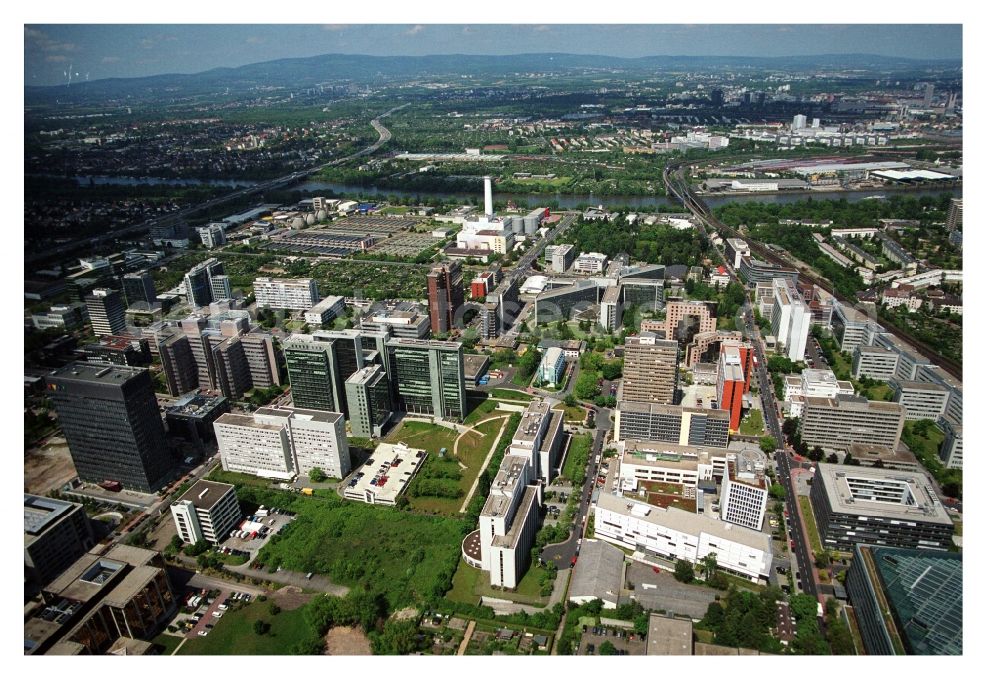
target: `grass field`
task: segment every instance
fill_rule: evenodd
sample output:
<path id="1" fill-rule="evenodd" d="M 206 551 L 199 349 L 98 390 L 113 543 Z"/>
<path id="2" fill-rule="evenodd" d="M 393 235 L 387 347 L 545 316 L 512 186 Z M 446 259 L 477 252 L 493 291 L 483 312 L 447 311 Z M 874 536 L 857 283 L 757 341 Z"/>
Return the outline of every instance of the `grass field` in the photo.
<path id="1" fill-rule="evenodd" d="M 162 650 L 161 654 L 166 655 L 171 655 L 183 639 L 180 637 L 162 633 L 150 641 L 155 645 L 160 646 Z"/>
<path id="2" fill-rule="evenodd" d="M 533 396 L 527 393 L 515 390 L 497 388 L 491 391 L 491 396 L 500 399 L 504 399 L 518 401 L 523 401 L 527 402 L 533 400 Z"/>
<path id="3" fill-rule="evenodd" d="M 740 426 L 740 434 L 750 436 L 758 436 L 762 434 L 764 430 L 764 424 L 763 417 L 760 410 L 756 409 L 752 409 Z"/>
<path id="4" fill-rule="evenodd" d="M 486 418 L 494 416 L 498 405 L 497 401 L 490 399 L 483 399 L 474 407 L 466 417 L 464 424 L 468 426 L 472 426 Z"/>
<path id="5" fill-rule="evenodd" d="M 272 616 L 268 611 L 270 603 L 255 601 L 242 608 L 228 610 L 207 636 L 190 639 L 185 643 L 179 654 L 184 655 L 292 655 L 292 647 L 309 633 L 304 614 L 304 607 L 290 611 L 284 611 Z M 257 635 L 253 630 L 254 622 L 259 619 L 271 626 L 265 635 Z"/>
<path id="6" fill-rule="evenodd" d="M 205 478 L 209 480 L 223 483 L 248 485 L 266 488 L 271 486 L 271 480 L 264 478 L 257 477 L 253 475 L 241 473 L 223 471 L 221 464 L 207 476 Z"/>
<path id="7" fill-rule="evenodd" d="M 455 430 L 430 423 L 411 421 L 406 421 L 402 426 L 398 428 L 385 441 L 389 443 L 405 442 L 408 446 L 425 450 L 431 453 L 436 453 L 443 447 L 451 451 L 459 434 Z"/>
<path id="8" fill-rule="evenodd" d="M 490 588 L 489 572 L 473 568 L 463 560 L 459 564 L 452 581 L 452 588 L 445 597 L 453 601 L 478 605 L 483 595 L 511 600 L 517 602 L 543 607 L 549 598 L 540 596 L 541 585 L 544 578 L 545 569 L 533 564 L 523 577 L 515 591 Z"/>
<path id="9" fill-rule="evenodd" d="M 578 406 L 567 406 L 564 404 L 560 404 L 555 407 L 555 409 L 564 411 L 564 418 L 566 422 L 583 422 L 586 418 L 586 409 Z"/>
<path id="10" fill-rule="evenodd" d="M 809 539 L 811 548 L 814 554 L 824 550 L 824 548 L 821 542 L 809 498 L 805 496 L 798 496 L 798 501 Z"/>
<path id="11" fill-rule="evenodd" d="M 563 475 L 576 486 L 581 486 L 584 482 L 588 458 L 594 442 L 593 438 L 588 434 L 573 435 L 563 468 Z"/>

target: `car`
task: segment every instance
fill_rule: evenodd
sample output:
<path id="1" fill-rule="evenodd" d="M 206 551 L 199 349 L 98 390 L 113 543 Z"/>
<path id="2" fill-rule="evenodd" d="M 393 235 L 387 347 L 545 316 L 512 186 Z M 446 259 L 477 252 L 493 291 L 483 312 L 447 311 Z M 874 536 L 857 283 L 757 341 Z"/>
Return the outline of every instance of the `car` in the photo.
<path id="1" fill-rule="evenodd" d="M 223 611 L 213 611 L 212 614 L 213 617 L 220 618 L 224 615 Z"/>
<path id="2" fill-rule="evenodd" d="M 198 636 L 203 636 L 203 637 L 208 635 L 208 631 L 204 630 L 199 630 L 197 633 Z"/>
<path id="3" fill-rule="evenodd" d="M 654 566 L 652 569 L 654 573 L 658 574 L 662 571 L 659 568 Z"/>
<path id="4" fill-rule="evenodd" d="M 219 605 L 219 610 L 223 611 L 228 610 L 228 605 L 224 603 Z"/>

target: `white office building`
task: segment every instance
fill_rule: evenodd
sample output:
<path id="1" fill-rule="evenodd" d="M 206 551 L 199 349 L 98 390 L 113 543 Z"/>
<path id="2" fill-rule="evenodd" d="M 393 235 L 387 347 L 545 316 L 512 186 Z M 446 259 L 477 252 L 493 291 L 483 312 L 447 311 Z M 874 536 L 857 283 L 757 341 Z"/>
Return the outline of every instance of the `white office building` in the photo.
<path id="1" fill-rule="evenodd" d="M 343 415 L 339 413 L 288 407 L 267 406 L 259 408 L 251 415 L 228 413 L 216 419 L 214 426 L 224 470 L 246 473 L 262 477 L 287 480 L 316 468 L 323 470 L 327 476 L 342 478 L 351 471 L 350 457 Z"/>
<path id="2" fill-rule="evenodd" d="M 573 263 L 573 270 L 577 272 L 592 274 L 602 274 L 607 264 L 607 256 L 600 253 L 592 252 L 581 254 Z"/>
<path id="3" fill-rule="evenodd" d="M 345 300 L 343 296 L 328 296 L 305 312 L 304 318 L 307 324 L 314 326 L 321 326 L 331 321 L 345 312 Z"/>
<path id="4" fill-rule="evenodd" d="M 811 312 L 793 285 L 787 279 L 775 277 L 772 281 L 774 292 L 774 302 L 770 320 L 772 333 L 776 341 L 783 346 L 784 354 L 793 361 L 802 361 L 805 356 L 805 350 L 809 335 Z"/>
<path id="5" fill-rule="evenodd" d="M 724 448 L 679 445 L 638 439 L 626 439 L 622 444 L 618 476 L 620 490 L 632 492 L 639 490 L 639 481 L 674 484 L 682 487 L 682 497 L 696 499 L 699 481 L 711 481 L 722 478 L 726 472 L 728 451 Z"/>
<path id="6" fill-rule="evenodd" d="M 602 491 L 596 503 L 594 517 L 595 537 L 635 550 L 641 551 L 672 560 L 679 559 L 694 563 L 701 562 L 709 553 L 714 553 L 719 567 L 726 572 L 760 582 L 767 581 L 772 561 L 771 540 L 769 535 L 740 526 L 675 508 L 661 508 Z"/>
<path id="7" fill-rule="evenodd" d="M 562 377 L 565 367 L 565 357 L 564 352 L 561 348 L 555 347 L 549 347 L 543 355 L 536 374 L 538 382 L 547 382 L 554 385 L 559 383 Z"/>
<path id="8" fill-rule="evenodd" d="M 832 370 L 826 369 L 805 369 L 798 375 L 785 375 L 784 401 L 788 403 L 786 415 L 790 417 L 797 417 L 801 415 L 805 397 L 814 397 L 835 398 L 838 394 L 853 395 L 855 391 L 852 382 L 838 380 Z"/>
<path id="9" fill-rule="evenodd" d="M 536 399 L 531 402 L 523 414 L 510 446 L 509 453 L 526 458 L 529 462 L 529 482 L 540 481 L 547 485 L 551 483 L 558 468 L 564 440 L 563 435 L 563 411 L 553 410 L 550 405 L 542 400 Z"/>
<path id="10" fill-rule="evenodd" d="M 756 530 L 761 530 L 766 512 L 769 482 L 765 472 L 766 458 L 761 451 L 747 451 L 729 454 L 727 458 L 727 469 L 723 476 L 720 501 L 720 515 L 722 520 Z"/>
<path id="11" fill-rule="evenodd" d="M 528 484 L 532 472 L 529 459 L 509 453 L 504 457 L 479 519 L 478 535 L 480 555 L 479 562 L 481 568 L 490 572 L 490 585 L 513 590 L 521 577 L 531 564 L 530 551 L 538 525 L 541 500 L 541 487 Z"/>
<path id="12" fill-rule="evenodd" d="M 206 539 L 211 545 L 218 545 L 227 539 L 230 531 L 240 521 L 241 516 L 234 485 L 205 480 L 199 480 L 175 502 L 171 506 L 171 513 L 179 536 L 187 544 L 193 544 Z"/>
<path id="13" fill-rule="evenodd" d="M 320 298 L 317 284 L 315 280 L 310 278 L 298 279 L 286 279 L 259 277 L 254 280 L 253 287 L 256 301 L 258 308 L 288 309 L 297 310 L 309 310 L 319 303 Z"/>
<path id="14" fill-rule="evenodd" d="M 211 249 L 224 245 L 227 241 L 225 231 L 225 224 L 219 223 L 211 223 L 206 226 L 197 228 L 196 230 L 200 237 L 203 244 L 206 248 Z"/>
<path id="15" fill-rule="evenodd" d="M 568 272 L 571 268 L 575 252 L 574 246 L 570 244 L 564 244 L 560 245 L 551 245 L 546 247 L 545 252 L 545 259 L 552 267 L 553 272 L 558 273 L 563 273 Z"/>
<path id="16" fill-rule="evenodd" d="M 947 468 L 961 470 L 963 465 L 963 425 L 953 423 L 946 419 L 941 419 L 937 424 L 944 429 L 945 435 L 939 454 L 941 460 Z"/>

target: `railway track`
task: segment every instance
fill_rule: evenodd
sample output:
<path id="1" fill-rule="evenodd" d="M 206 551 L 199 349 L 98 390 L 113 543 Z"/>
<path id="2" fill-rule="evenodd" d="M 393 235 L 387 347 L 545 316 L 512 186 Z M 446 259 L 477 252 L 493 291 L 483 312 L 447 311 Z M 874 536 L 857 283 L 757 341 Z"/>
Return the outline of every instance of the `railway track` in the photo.
<path id="1" fill-rule="evenodd" d="M 684 204 L 687 209 L 709 224 L 725 237 L 740 237 L 746 241 L 751 251 L 761 259 L 774 264 L 798 270 L 800 279 L 821 288 L 834 296 L 840 303 L 852 308 L 856 307 L 851 299 L 838 291 L 824 278 L 816 276 L 796 265 L 762 244 L 747 238 L 731 227 L 724 224 L 716 218 L 709 207 L 698 196 L 693 194 L 684 180 L 674 175 L 675 171 L 684 165 L 667 166 L 663 173 L 664 181 L 672 195 Z M 962 380 L 962 367 L 960 363 L 939 353 L 911 333 L 886 322 L 883 328 L 907 344 L 918 353 L 927 358 L 957 379 Z"/>

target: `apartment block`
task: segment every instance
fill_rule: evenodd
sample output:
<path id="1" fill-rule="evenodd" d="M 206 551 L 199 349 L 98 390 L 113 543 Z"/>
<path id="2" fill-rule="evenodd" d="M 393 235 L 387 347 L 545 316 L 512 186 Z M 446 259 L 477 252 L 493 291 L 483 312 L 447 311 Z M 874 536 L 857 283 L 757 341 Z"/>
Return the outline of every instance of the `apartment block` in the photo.
<path id="1" fill-rule="evenodd" d="M 832 399 L 806 396 L 799 429 L 802 441 L 812 446 L 818 445 L 827 451 L 835 450 L 848 451 L 851 443 L 872 444 L 894 450 L 899 443 L 905 419 L 905 409 L 897 403 L 871 401 L 859 396 L 839 395 Z"/>
<path id="2" fill-rule="evenodd" d="M 643 439 L 675 444 L 697 446 L 701 445 L 725 448 L 728 444 L 730 415 L 725 411 L 619 400 L 615 422 L 615 441 L 626 439 Z"/>
<path id="3" fill-rule="evenodd" d="M 253 286 L 257 307 L 264 308 L 298 310 L 308 311 L 320 302 L 318 287 L 316 281 L 310 278 L 294 279 L 284 279 L 264 277 L 259 277 L 254 280 Z"/>
<path id="4" fill-rule="evenodd" d="M 198 480 L 176 501 L 171 506 L 171 513 L 178 535 L 187 544 L 193 544 L 206 539 L 211 545 L 218 545 L 229 537 L 229 533 L 242 519 L 234 485 L 205 480 Z"/>
<path id="5" fill-rule="evenodd" d="M 655 332 L 643 331 L 637 336 L 626 337 L 624 347 L 624 356 L 620 399 L 631 401 L 668 404 L 673 404 L 677 383 L 678 342 L 659 338 Z"/>

